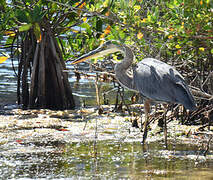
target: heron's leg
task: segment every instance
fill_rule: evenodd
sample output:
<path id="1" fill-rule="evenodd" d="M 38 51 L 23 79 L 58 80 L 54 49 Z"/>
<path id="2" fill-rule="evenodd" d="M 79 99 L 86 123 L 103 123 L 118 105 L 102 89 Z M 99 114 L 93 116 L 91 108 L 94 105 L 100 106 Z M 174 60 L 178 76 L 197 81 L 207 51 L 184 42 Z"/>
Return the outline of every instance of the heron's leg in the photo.
<path id="1" fill-rule="evenodd" d="M 147 137 L 148 129 L 149 118 L 150 106 L 150 101 L 148 98 L 146 101 L 145 99 L 144 107 L 145 115 L 144 130 L 143 137 L 143 141 L 142 142 L 144 146 Z"/>
<path id="2" fill-rule="evenodd" d="M 166 115 L 168 111 L 168 106 L 165 104 L 163 104 L 164 108 L 163 121 L 164 119 L 164 137 L 166 149 L 168 148 L 167 137 L 167 122 Z"/>

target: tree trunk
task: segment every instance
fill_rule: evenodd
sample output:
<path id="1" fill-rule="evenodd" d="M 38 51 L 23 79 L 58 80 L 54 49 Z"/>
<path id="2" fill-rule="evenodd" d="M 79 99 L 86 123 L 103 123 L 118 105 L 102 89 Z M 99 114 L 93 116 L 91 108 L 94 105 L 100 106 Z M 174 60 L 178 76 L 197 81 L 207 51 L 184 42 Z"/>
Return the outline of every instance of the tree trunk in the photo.
<path id="1" fill-rule="evenodd" d="M 29 31 L 26 36 L 21 48 L 22 52 L 21 58 L 19 63 L 18 74 L 18 87 L 17 91 L 18 101 L 19 104 L 23 104 L 23 108 L 45 108 L 57 110 L 69 109 L 73 109 L 75 106 L 74 97 L 73 99 L 72 91 L 68 79 L 68 74 L 62 71 L 65 69 L 65 64 L 59 47 L 57 41 L 53 35 L 49 32 L 42 32 L 42 37 L 40 42 L 38 42 L 33 34 L 33 32 Z"/>

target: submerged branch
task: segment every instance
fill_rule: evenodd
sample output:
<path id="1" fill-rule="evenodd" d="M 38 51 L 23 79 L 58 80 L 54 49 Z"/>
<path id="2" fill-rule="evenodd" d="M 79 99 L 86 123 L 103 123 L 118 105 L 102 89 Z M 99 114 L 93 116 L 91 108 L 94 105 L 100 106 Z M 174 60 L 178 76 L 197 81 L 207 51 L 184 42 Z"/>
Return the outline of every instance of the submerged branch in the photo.
<path id="1" fill-rule="evenodd" d="M 191 91 L 193 95 L 197 97 L 197 98 L 210 100 L 213 99 L 213 95 L 211 95 L 205 92 L 203 92 L 198 88 L 191 86 L 189 86 Z"/>

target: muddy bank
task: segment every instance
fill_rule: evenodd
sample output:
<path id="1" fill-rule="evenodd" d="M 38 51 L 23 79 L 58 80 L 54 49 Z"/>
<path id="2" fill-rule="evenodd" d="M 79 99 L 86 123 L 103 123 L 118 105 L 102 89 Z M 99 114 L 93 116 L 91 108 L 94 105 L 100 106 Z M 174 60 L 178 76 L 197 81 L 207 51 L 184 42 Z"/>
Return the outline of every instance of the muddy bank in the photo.
<path id="1" fill-rule="evenodd" d="M 85 108 L 77 110 L 54 111 L 48 110 L 27 110 L 15 109 L 11 111 L 5 111 L 5 115 L 0 115 L 0 144 L 5 145 L 9 143 L 14 145 L 14 149 L 17 144 L 28 145 L 26 144 L 42 145 L 47 146 L 53 143 L 65 144 L 65 143 L 100 140 L 110 140 L 122 142 L 135 142 L 133 141 L 142 142 L 142 133 L 139 128 L 132 127 L 132 123 L 136 118 L 140 127 L 140 118 L 129 116 L 127 112 L 119 113 L 113 113 L 111 107 L 105 105 L 103 114 L 99 115 L 96 108 Z M 168 143 L 173 142 L 184 143 L 190 143 L 197 146 L 198 150 L 203 150 L 207 149 L 209 152 L 207 145 L 211 148 L 213 148 L 211 139 L 210 139 L 213 134 L 213 126 L 211 126 L 209 131 L 207 127 L 201 129 L 200 126 L 191 126 L 181 125 L 178 120 L 174 120 L 168 123 Z M 147 143 L 155 141 L 164 141 L 164 134 L 161 127 L 158 126 L 158 122 L 154 121 L 150 125 L 147 141 Z"/>

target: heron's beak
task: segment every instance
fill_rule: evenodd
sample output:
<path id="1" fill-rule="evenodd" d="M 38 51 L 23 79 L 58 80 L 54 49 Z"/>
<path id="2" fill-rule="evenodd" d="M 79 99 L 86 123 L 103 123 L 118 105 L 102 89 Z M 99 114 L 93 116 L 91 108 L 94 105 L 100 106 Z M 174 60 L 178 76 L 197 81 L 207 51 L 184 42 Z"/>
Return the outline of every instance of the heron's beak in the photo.
<path id="1" fill-rule="evenodd" d="M 99 57 L 101 56 L 101 52 L 104 50 L 100 47 L 96 49 L 84 55 L 83 55 L 72 62 L 71 64 L 75 64 L 83 62 L 86 60 L 94 58 Z"/>

